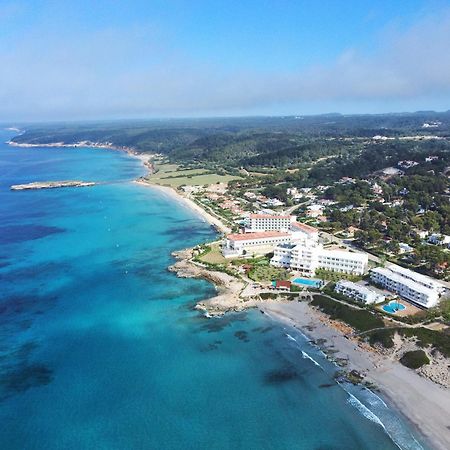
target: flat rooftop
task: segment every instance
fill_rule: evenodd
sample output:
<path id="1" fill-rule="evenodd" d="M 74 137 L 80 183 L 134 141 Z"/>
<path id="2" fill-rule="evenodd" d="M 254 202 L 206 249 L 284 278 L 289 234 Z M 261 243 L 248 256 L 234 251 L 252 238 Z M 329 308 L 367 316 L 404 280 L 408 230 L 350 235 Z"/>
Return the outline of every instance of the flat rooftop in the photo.
<path id="1" fill-rule="evenodd" d="M 259 239 L 268 238 L 283 237 L 290 236 L 290 233 L 285 232 L 271 231 L 265 232 L 259 232 L 240 234 L 231 234 L 227 235 L 227 239 L 235 241 L 257 240 Z"/>

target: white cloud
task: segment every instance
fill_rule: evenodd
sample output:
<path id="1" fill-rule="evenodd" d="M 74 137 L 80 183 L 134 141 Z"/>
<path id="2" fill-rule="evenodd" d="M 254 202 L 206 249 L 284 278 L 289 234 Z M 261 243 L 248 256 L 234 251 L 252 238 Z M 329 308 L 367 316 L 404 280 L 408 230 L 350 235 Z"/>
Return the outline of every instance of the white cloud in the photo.
<path id="1" fill-rule="evenodd" d="M 251 111 L 269 111 L 273 108 L 298 107 L 314 110 L 314 105 L 321 104 L 334 105 L 334 110 L 339 110 L 340 105 L 386 104 L 407 105 L 419 98 L 427 110 L 436 98 L 450 100 L 450 59 L 447 54 L 450 41 L 450 13 L 446 13 L 424 18 L 404 32 L 390 33 L 381 38 L 378 49 L 367 57 L 356 45 L 331 62 L 299 72 L 290 72 L 277 67 L 268 73 L 260 73 L 249 70 L 237 72 L 228 70 L 226 65 L 212 67 L 181 54 L 166 44 L 163 36 L 150 27 L 121 30 L 112 29 L 78 35 L 43 33 L 39 29 L 29 33 L 12 46 L 0 45 L 2 68 L 0 72 L 0 119 L 22 120 L 110 117 L 214 114 Z"/>

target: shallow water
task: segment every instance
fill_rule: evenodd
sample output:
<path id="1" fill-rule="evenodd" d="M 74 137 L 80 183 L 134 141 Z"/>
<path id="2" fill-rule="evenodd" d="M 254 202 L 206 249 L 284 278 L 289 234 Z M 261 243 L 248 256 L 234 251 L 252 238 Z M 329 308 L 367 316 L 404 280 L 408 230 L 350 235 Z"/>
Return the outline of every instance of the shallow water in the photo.
<path id="1" fill-rule="evenodd" d="M 285 329 L 257 311 L 229 315 L 220 319 L 205 319 L 192 309 L 197 300 L 214 295 L 214 288 L 203 280 L 179 279 L 167 270 L 173 251 L 215 237 L 212 229 L 182 205 L 157 191 L 129 182 L 144 172 L 136 160 L 120 152 L 84 148 L 38 149 L 14 148 L 0 143 L 0 449 L 384 449 L 397 448 L 379 421 L 395 422 L 395 429 L 389 431 L 403 448 L 419 448 L 403 421 L 366 389 L 337 385 L 332 378 L 334 367 L 299 333 Z M 9 192 L 10 184 L 60 179 L 78 179 L 104 182 L 94 187 Z M 0 141 L 5 142 L 12 133 L 0 132 Z"/>

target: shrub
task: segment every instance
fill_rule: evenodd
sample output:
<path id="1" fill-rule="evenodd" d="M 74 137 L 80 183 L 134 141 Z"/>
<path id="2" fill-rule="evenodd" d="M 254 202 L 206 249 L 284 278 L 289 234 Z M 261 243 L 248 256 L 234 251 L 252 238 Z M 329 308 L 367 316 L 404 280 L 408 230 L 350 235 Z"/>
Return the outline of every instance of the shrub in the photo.
<path id="1" fill-rule="evenodd" d="M 425 365 L 430 363 L 429 358 L 423 350 L 418 350 L 414 351 L 410 351 L 405 353 L 400 360 L 401 364 L 409 368 L 413 369 L 417 369 Z"/>
<path id="2" fill-rule="evenodd" d="M 393 334 L 390 329 L 386 329 L 382 330 L 376 330 L 369 334 L 369 342 L 372 346 L 376 343 L 382 344 L 381 345 L 386 348 L 391 348 L 394 346 L 394 342 L 392 338 L 392 334 Z"/>
<path id="3" fill-rule="evenodd" d="M 329 315 L 333 319 L 337 319 L 342 321 L 359 331 L 365 331 L 385 326 L 383 320 L 369 311 L 357 309 L 347 305 L 338 302 L 328 297 L 321 295 L 315 295 L 311 303 L 312 305 L 317 306 L 325 313 Z"/>
<path id="4" fill-rule="evenodd" d="M 429 345 L 441 353 L 446 357 L 450 357 L 450 336 L 444 332 L 432 330 L 421 327 L 416 328 L 387 328 L 383 330 L 375 330 L 369 334 L 369 341 L 372 345 L 377 342 L 383 345 L 384 347 L 389 348 L 393 347 L 392 337 L 396 331 L 397 332 L 404 337 L 417 339 L 417 345 L 421 347 L 425 347 Z"/>

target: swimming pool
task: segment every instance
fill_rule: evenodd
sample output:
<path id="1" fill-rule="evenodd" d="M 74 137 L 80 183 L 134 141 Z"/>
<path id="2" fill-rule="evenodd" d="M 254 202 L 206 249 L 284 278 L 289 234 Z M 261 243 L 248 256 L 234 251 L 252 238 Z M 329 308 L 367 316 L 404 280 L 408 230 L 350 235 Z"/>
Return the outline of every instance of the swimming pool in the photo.
<path id="1" fill-rule="evenodd" d="M 320 281 L 316 280 L 309 279 L 303 278 L 296 278 L 291 281 L 294 283 L 303 285 L 317 288 L 320 287 L 321 283 Z"/>
<path id="2" fill-rule="evenodd" d="M 389 313 L 394 314 L 399 311 L 405 310 L 406 308 L 406 306 L 402 304 L 398 301 L 397 300 L 393 300 L 389 302 L 389 304 L 383 306 L 383 310 Z"/>

